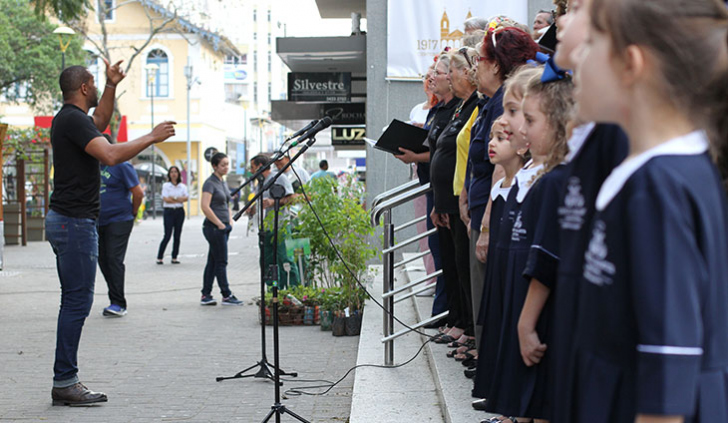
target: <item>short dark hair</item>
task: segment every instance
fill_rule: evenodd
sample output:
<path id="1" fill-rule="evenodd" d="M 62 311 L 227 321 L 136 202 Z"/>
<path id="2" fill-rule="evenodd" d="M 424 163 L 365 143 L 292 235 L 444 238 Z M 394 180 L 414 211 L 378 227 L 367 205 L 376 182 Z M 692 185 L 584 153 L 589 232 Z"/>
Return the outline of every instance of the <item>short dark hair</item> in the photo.
<path id="1" fill-rule="evenodd" d="M 212 156 L 211 161 L 212 166 L 217 166 L 221 161 L 223 159 L 228 157 L 225 153 L 219 152 Z"/>
<path id="2" fill-rule="evenodd" d="M 259 166 L 266 166 L 270 164 L 270 160 L 271 160 L 267 155 L 263 154 L 258 154 L 260 155 L 257 155 L 251 159 L 251 163 L 254 163 Z"/>
<path id="3" fill-rule="evenodd" d="M 59 79 L 59 83 L 63 96 L 64 100 L 70 99 L 74 92 L 80 89 L 81 85 L 89 81 L 93 76 L 85 67 L 76 65 L 78 66 L 71 66 L 63 70 Z"/>
<path id="4" fill-rule="evenodd" d="M 324 159 L 319 162 L 319 168 L 322 169 L 327 169 L 329 165 L 328 166 L 328 161 Z"/>

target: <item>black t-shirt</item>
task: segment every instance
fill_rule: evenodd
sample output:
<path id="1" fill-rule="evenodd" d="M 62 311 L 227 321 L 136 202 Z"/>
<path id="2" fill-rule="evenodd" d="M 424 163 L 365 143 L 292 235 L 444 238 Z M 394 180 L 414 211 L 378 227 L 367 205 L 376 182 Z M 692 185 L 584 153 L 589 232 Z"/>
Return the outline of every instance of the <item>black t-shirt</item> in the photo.
<path id="1" fill-rule="evenodd" d="M 97 219 L 100 207 L 99 193 L 100 189 L 100 170 L 98 160 L 85 152 L 85 148 L 92 139 L 103 136 L 95 126 L 92 118 L 75 105 L 65 104 L 52 121 L 51 134 L 51 143 L 53 148 L 54 176 L 54 189 L 50 201 L 50 208 L 58 213 L 68 217 Z"/>
<path id="2" fill-rule="evenodd" d="M 469 98 L 465 100 L 461 110 L 457 111 L 447 125 L 441 132 L 436 142 L 434 152 L 431 152 L 430 167 L 430 181 L 434 194 L 434 210 L 438 213 L 459 213 L 458 198 L 453 192 L 453 183 L 457 157 L 457 136 L 471 116 L 477 104 L 477 92 L 474 92 Z"/>

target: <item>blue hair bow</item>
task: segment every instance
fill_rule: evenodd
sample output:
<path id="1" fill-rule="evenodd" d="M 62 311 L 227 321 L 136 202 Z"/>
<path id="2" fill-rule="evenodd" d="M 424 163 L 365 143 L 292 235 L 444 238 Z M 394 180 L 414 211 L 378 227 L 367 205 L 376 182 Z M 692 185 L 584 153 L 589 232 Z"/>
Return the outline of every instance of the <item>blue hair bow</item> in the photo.
<path id="1" fill-rule="evenodd" d="M 560 80 L 564 79 L 569 72 L 566 71 L 558 67 L 555 63 L 552 57 L 547 54 L 541 52 L 537 52 L 534 60 L 530 60 L 529 63 L 534 64 L 544 64 L 544 71 L 542 75 L 541 82 L 546 83 Z"/>

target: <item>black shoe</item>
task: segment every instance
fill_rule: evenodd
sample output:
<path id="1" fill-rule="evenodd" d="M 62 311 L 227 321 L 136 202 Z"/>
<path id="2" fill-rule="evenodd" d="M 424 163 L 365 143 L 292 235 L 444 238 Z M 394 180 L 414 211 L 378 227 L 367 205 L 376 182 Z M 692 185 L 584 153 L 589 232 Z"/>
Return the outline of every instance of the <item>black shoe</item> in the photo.
<path id="1" fill-rule="evenodd" d="M 55 406 L 63 406 L 86 405 L 108 401 L 107 394 L 90 391 L 81 383 L 79 382 L 66 388 L 52 388 L 52 404 Z"/>
<path id="2" fill-rule="evenodd" d="M 430 329 L 436 329 L 440 327 L 445 325 L 447 323 L 447 319 L 446 318 L 442 318 L 427 324 L 423 326 L 423 328 Z"/>
<path id="3" fill-rule="evenodd" d="M 486 409 L 487 399 L 481 399 L 474 401 L 471 403 L 472 407 L 476 410 L 482 411 L 486 411 Z"/>
<path id="4" fill-rule="evenodd" d="M 475 368 L 471 368 L 464 370 L 464 376 L 470 379 L 474 379 L 476 375 L 477 371 L 477 369 Z"/>

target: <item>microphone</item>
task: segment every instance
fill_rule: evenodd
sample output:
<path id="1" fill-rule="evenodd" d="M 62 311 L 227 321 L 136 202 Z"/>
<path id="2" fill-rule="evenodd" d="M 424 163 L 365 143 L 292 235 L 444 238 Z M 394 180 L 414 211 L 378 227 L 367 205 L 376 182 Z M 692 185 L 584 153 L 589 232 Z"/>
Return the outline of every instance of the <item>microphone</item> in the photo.
<path id="1" fill-rule="evenodd" d="M 307 131 L 295 141 L 290 145 L 293 147 L 310 138 L 322 130 L 328 127 L 333 123 L 333 118 L 326 116 L 321 119 L 311 128 Z"/>
<path id="2" fill-rule="evenodd" d="M 299 136 L 307 131 L 316 125 L 319 121 L 320 120 L 313 120 L 307 125 L 303 128 L 297 131 L 289 137 L 288 137 L 286 141 L 299 137 Z"/>

